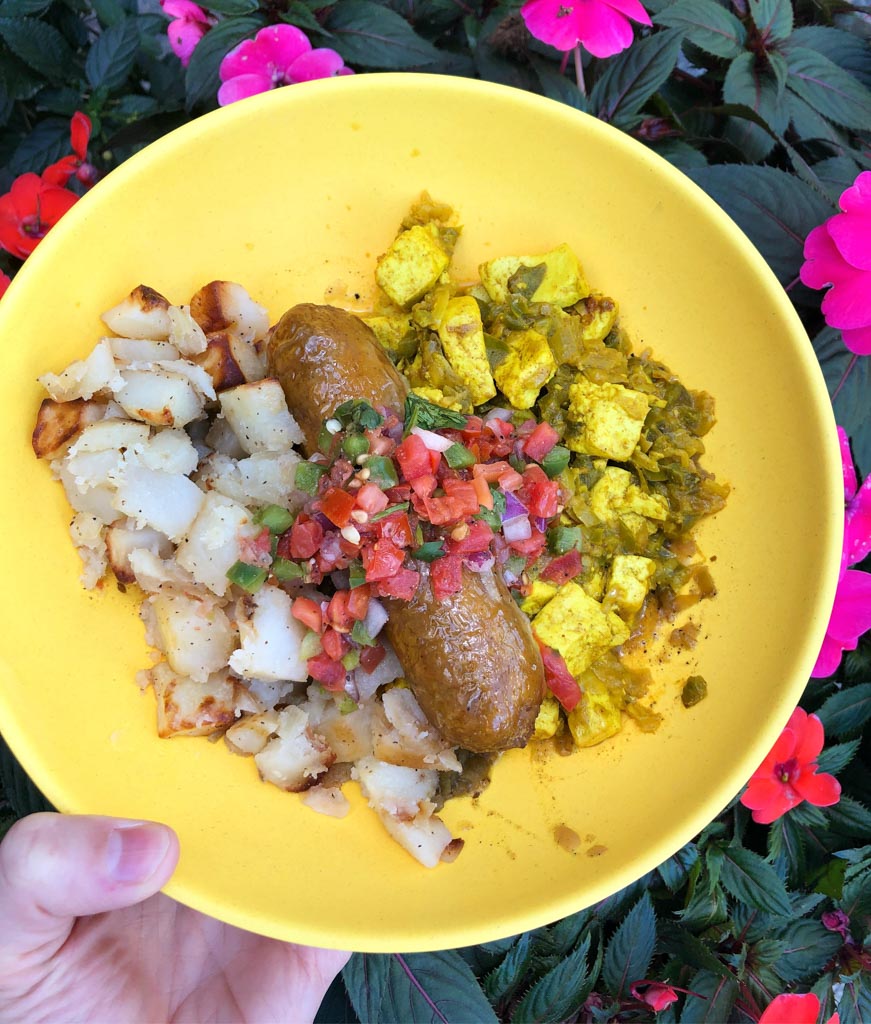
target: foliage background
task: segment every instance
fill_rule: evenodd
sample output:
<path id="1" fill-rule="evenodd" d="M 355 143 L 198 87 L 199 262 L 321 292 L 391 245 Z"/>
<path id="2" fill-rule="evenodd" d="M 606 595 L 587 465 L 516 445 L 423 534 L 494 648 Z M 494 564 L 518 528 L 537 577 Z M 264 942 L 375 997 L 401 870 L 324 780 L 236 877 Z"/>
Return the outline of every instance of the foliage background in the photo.
<path id="1" fill-rule="evenodd" d="M 40 171 L 69 152 L 69 117 L 81 109 L 94 121 L 89 159 L 104 174 L 146 144 L 214 106 L 220 60 L 233 45 L 276 20 L 298 25 L 319 45 L 335 48 L 355 71 L 412 70 L 477 77 L 529 90 L 586 111 L 633 135 L 691 176 L 748 233 L 788 292 L 813 342 L 840 423 L 850 436 L 861 477 L 871 473 L 871 358 L 852 355 L 820 315 L 820 296 L 798 282 L 804 237 L 836 210 L 838 197 L 871 162 L 871 18 L 861 6 L 836 0 L 692 0 L 647 0 L 654 23 L 631 48 L 607 60 L 583 57 L 584 90 L 579 87 L 573 62 L 527 34 L 516 3 L 487 0 L 214 0 L 206 6 L 217 18 L 185 70 L 167 45 L 166 18 L 155 0 L 0 0 L 0 193 L 23 171 Z M 871 712 L 871 643 L 867 635 L 831 680 L 810 682 L 801 705 L 823 718 L 828 742 L 819 769 L 837 774 L 844 789 L 839 804 L 824 810 L 804 804 L 768 827 L 755 825 L 735 801 L 692 842 L 658 869 L 601 903 L 546 928 L 483 946 L 431 954 L 354 957 L 320 1010 L 320 1021 L 614 1021 L 711 1022 L 756 1020 L 774 996 L 785 991 L 815 991 L 822 1001 L 821 1020 L 839 1009 L 841 1024 L 871 1021 L 871 779 L 867 725 Z M 4 747 L 0 751 L 0 833 L 19 816 L 47 806 Z M 688 990 L 658 1015 L 630 994 L 631 983 L 654 978 Z M 835 910 L 845 915 L 840 933 L 822 924 Z M 2 253 L 0 268 L 12 275 L 19 263 Z"/>

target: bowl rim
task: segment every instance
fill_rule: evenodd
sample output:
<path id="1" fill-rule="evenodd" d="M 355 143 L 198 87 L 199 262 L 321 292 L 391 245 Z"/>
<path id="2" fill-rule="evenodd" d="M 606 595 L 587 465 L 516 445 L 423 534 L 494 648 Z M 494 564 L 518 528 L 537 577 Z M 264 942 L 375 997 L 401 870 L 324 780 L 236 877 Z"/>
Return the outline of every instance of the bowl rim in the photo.
<path id="1" fill-rule="evenodd" d="M 5 320 L 14 314 L 21 282 L 33 276 L 76 231 L 102 196 L 124 189 L 129 180 L 147 172 L 153 162 L 196 145 L 198 140 L 239 119 L 281 117 L 299 103 L 317 104 L 319 96 L 333 95 L 339 88 L 376 98 L 398 87 L 456 97 L 474 93 L 494 103 L 520 105 L 562 123 L 566 130 L 583 132 L 647 164 L 652 173 L 667 179 L 699 208 L 760 277 L 773 312 L 794 341 L 794 350 L 816 398 L 811 411 L 829 437 L 820 439 L 826 457 L 823 490 L 832 504 L 819 545 L 819 587 L 808 598 L 811 620 L 819 626 L 797 640 L 796 672 L 770 713 L 768 723 L 723 772 L 717 785 L 661 839 L 647 845 L 621 869 L 610 869 L 604 881 L 585 886 L 582 899 L 572 887 L 552 893 L 529 911 L 509 913 L 491 926 L 458 924 L 433 945 L 433 935 L 403 936 L 406 952 L 452 948 L 489 941 L 551 923 L 622 889 L 673 855 L 722 812 L 768 753 L 800 697 L 815 662 L 834 601 L 842 544 L 843 514 L 835 515 L 836 495 L 841 493 L 841 468 L 834 414 L 821 370 L 792 302 L 759 252 L 726 212 L 689 177 L 637 140 L 609 124 L 569 106 L 519 88 L 473 79 L 414 72 L 379 72 L 315 81 L 258 95 L 206 113 L 164 135 L 122 163 L 84 195 L 43 240 L 13 280 L 0 307 L 0 334 Z M 164 893 L 190 907 L 237 926 L 269 936 L 336 948 L 351 945 L 363 952 L 393 952 L 397 937 L 358 932 L 341 935 L 341 942 L 333 946 L 322 929 L 293 923 L 292 937 L 286 924 L 232 903 L 198 886 L 193 873 L 168 881 Z M 33 732 L 18 728 L 0 685 L 0 720 L 6 727 L 4 738 L 22 766 L 33 765 L 32 780 L 56 808 L 73 813 L 78 803 L 60 775 L 44 767 Z"/>

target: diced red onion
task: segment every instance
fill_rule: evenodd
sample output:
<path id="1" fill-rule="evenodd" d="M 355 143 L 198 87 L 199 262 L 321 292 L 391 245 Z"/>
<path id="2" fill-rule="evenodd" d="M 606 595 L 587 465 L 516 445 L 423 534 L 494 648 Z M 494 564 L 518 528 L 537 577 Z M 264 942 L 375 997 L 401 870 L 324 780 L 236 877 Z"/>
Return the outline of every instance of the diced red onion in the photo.
<path id="1" fill-rule="evenodd" d="M 506 492 L 506 506 L 502 518 L 503 523 L 519 516 L 524 516 L 528 513 L 526 506 L 510 492 Z"/>
<path id="2" fill-rule="evenodd" d="M 485 423 L 493 419 L 499 419 L 505 421 L 510 421 L 512 418 L 512 414 L 511 410 L 502 408 L 495 408 L 488 411 L 484 421 Z"/>
<path id="3" fill-rule="evenodd" d="M 532 533 L 532 527 L 528 515 L 519 515 L 502 522 L 502 532 L 506 540 L 510 542 L 525 540 L 530 538 Z"/>
<path id="4" fill-rule="evenodd" d="M 536 528 L 539 532 L 544 533 L 547 527 L 547 520 L 543 517 L 533 517 L 533 522 Z"/>
<path id="5" fill-rule="evenodd" d="M 340 539 L 339 534 L 332 531 L 325 532 L 321 543 L 320 552 L 323 558 L 326 563 L 335 563 L 341 557 Z"/>
<path id="6" fill-rule="evenodd" d="M 495 562 L 495 557 L 491 551 L 487 550 L 472 553 L 466 556 L 465 563 L 471 571 L 479 573 L 491 570 Z"/>
<path id="7" fill-rule="evenodd" d="M 421 438 L 427 448 L 432 451 L 443 452 L 452 446 L 455 442 L 432 431 L 417 427 L 413 427 L 411 432 Z"/>
<path id="8" fill-rule="evenodd" d="M 368 605 L 366 615 L 363 621 L 364 628 L 370 637 L 376 637 L 380 632 L 388 618 L 388 614 L 383 605 L 376 598 L 371 598 Z"/>

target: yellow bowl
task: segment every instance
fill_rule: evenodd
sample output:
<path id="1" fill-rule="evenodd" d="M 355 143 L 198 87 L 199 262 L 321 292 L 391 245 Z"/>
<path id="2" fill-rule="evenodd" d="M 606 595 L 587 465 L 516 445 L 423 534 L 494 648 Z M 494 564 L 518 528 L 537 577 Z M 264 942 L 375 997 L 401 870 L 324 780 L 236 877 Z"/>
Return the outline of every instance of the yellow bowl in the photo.
<path id="1" fill-rule="evenodd" d="M 166 820 L 180 833 L 182 858 L 167 893 L 209 914 L 281 939 L 363 951 L 412 951 L 475 944 L 547 923 L 605 897 L 665 860 L 719 813 L 761 761 L 799 698 L 823 635 L 834 593 L 842 526 L 840 468 L 832 412 L 812 350 L 789 301 L 757 252 L 726 216 L 689 180 L 628 136 L 566 107 L 519 91 L 457 78 L 388 74 L 319 82 L 277 91 L 204 116 L 149 147 L 99 183 L 42 242 L 0 305 L 4 365 L 0 409 L 3 474 L 0 729 L 46 797 L 62 810 Z M 652 736 L 628 726 L 612 741 L 566 758 L 541 759 L 524 750 L 504 756 L 481 800 L 449 803 L 444 818 L 467 843 L 457 862 L 426 871 L 390 840 L 357 795 L 344 821 L 320 816 L 256 777 L 255 766 L 202 739 L 157 739 L 152 694 L 141 695 L 132 679 L 149 661 L 133 595 L 81 590 L 62 490 L 30 450 L 29 437 L 41 395 L 36 376 L 86 354 L 102 332 L 98 315 L 143 281 L 180 303 L 213 277 L 240 281 L 277 316 L 294 302 L 372 291 L 373 260 L 388 246 L 409 203 L 424 189 L 458 208 L 464 227 L 455 262 L 470 277 L 480 262 L 499 254 L 542 251 L 566 240 L 579 253 L 592 285 L 618 297 L 627 329 L 694 386 L 715 394 L 719 421 L 708 440 L 707 465 L 734 485 L 728 507 L 702 531 L 720 594 L 704 607 L 702 636 L 691 665 L 676 657 L 660 671 L 663 726 Z M 693 668 L 708 678 L 710 696 L 688 711 L 680 705 L 678 682 Z M 578 832 L 581 846 L 572 854 L 553 838 L 559 824 Z"/>

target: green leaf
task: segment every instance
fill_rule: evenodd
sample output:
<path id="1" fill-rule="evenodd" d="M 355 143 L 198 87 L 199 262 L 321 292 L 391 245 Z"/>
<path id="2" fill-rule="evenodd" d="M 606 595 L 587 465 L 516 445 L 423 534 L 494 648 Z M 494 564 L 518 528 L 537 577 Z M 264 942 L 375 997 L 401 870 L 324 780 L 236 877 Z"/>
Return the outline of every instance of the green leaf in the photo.
<path id="1" fill-rule="evenodd" d="M 603 120 L 612 121 L 618 112 L 624 115 L 636 113 L 667 80 L 675 66 L 681 48 L 682 30 L 670 29 L 640 40 L 622 53 L 608 60 L 604 71 L 593 87 L 590 98 L 590 108 Z"/>
<path id="2" fill-rule="evenodd" d="M 315 1016 L 313 1024 L 358 1024 L 358 1019 L 349 1000 L 341 975 L 334 979 L 326 993 Z"/>
<path id="3" fill-rule="evenodd" d="M 577 949 L 535 983 L 514 1009 L 511 1018 L 512 1024 L 557 1024 L 573 1016 L 585 1002 L 595 983 L 598 972 L 598 963 L 591 971 L 587 962 L 590 940 L 588 936 Z"/>
<path id="4" fill-rule="evenodd" d="M 249 14 L 258 9 L 258 5 L 257 0 L 210 0 L 208 7 L 209 11 L 229 16 Z"/>
<path id="5" fill-rule="evenodd" d="M 69 118 L 82 107 L 83 99 L 80 91 L 67 87 L 48 87 L 40 91 L 37 101 L 40 107 L 51 113 L 62 115 Z"/>
<path id="6" fill-rule="evenodd" d="M 784 41 L 790 36 L 793 30 L 794 17 L 791 0 L 749 0 L 749 8 L 751 16 L 765 44 L 771 41 Z"/>
<path id="7" fill-rule="evenodd" d="M 557 955 L 564 956 L 576 945 L 586 928 L 590 925 L 594 918 L 593 910 L 585 909 L 554 923 L 548 930 L 548 939 L 550 946 Z"/>
<path id="8" fill-rule="evenodd" d="M 50 164 L 60 159 L 70 151 L 70 121 L 66 118 L 48 117 L 40 121 L 33 130 L 18 146 L 9 161 L 8 165 L 11 172 L 17 175 L 30 171 L 40 174 Z"/>
<path id="9" fill-rule="evenodd" d="M 795 922 L 785 929 L 778 937 L 784 945 L 780 954 L 773 965 L 777 974 L 786 982 L 802 981 L 818 974 L 831 957 L 835 955 L 843 945 L 843 940 L 838 934 L 828 931 L 820 922 L 812 920 L 801 920 Z"/>
<path id="10" fill-rule="evenodd" d="M 297 26 L 308 34 L 314 33 L 329 37 L 331 33 L 324 28 L 307 5 L 300 0 L 291 0 L 286 9 L 281 15 L 281 21 Z"/>
<path id="11" fill-rule="evenodd" d="M 738 847 L 725 847 L 721 876 L 722 884 L 734 897 L 759 909 L 776 915 L 787 916 L 791 913 L 791 907 L 785 887 L 773 868 L 754 852 Z"/>
<path id="12" fill-rule="evenodd" d="M 787 285 L 795 279 L 804 260 L 803 248 L 806 235 L 835 212 L 829 202 L 795 176 L 774 168 L 738 165 L 715 165 L 707 168 L 688 171 L 689 176 L 712 196 L 733 219 L 759 250 L 781 282 Z"/>
<path id="13" fill-rule="evenodd" d="M 868 44 L 856 34 L 838 29 L 819 25 L 801 26 L 792 33 L 790 45 L 809 48 L 818 52 L 843 69 L 851 74 L 867 87 L 871 88 L 871 63 L 868 59 Z"/>
<path id="14" fill-rule="evenodd" d="M 707 160 L 704 154 L 693 146 L 681 140 L 675 139 L 667 139 L 650 147 L 653 151 L 680 169 L 686 171 L 707 166 Z"/>
<path id="15" fill-rule="evenodd" d="M 38 93 L 44 84 L 42 77 L 33 72 L 29 67 L 9 53 L 1 53 L 0 58 L 0 91 L 5 92 L 6 96 L 13 100 L 28 100 Z"/>
<path id="16" fill-rule="evenodd" d="M 524 933 L 498 966 L 484 978 L 483 990 L 492 1004 L 509 1001 L 526 973 L 532 956 L 532 933 Z"/>
<path id="17" fill-rule="evenodd" d="M 866 428 L 871 420 L 871 403 L 866 399 L 871 390 L 871 358 L 854 356 L 844 345 L 840 332 L 831 327 L 826 327 L 813 338 L 813 346 L 824 375 L 829 394 L 833 396 L 833 406 L 837 422 L 844 428 L 852 440 L 853 457 L 862 476 L 871 474 L 871 430 Z M 836 710 L 834 715 L 835 727 L 834 735 L 843 735 L 852 720 L 848 709 L 843 720 Z M 827 732 L 830 727 L 827 718 L 827 703 L 819 711 Z M 859 717 L 867 713 L 866 699 L 863 694 Z"/>
<path id="18" fill-rule="evenodd" d="M 576 109 L 586 112 L 588 108 L 587 97 L 580 92 L 576 82 L 558 71 L 552 64 L 537 55 L 533 55 L 531 61 L 545 96 L 558 102 L 564 103 Z"/>
<path id="19" fill-rule="evenodd" d="M 871 978 L 868 971 L 859 971 L 849 976 L 841 976 L 840 980 L 844 983 L 843 993 L 838 1004 L 838 1009 L 840 1024 L 867 1024 L 871 1019 Z"/>
<path id="20" fill-rule="evenodd" d="M 782 134 L 788 124 L 788 115 L 783 100 L 782 90 L 774 76 L 765 65 L 759 65 L 754 54 L 746 52 L 732 61 L 726 75 L 723 86 L 723 96 L 727 103 L 747 106 L 763 119 L 773 132 Z M 775 140 L 757 125 L 747 119 L 729 118 L 728 137 L 748 159 L 759 161 L 765 158 L 775 145 Z"/>
<path id="21" fill-rule="evenodd" d="M 686 884 L 691 869 L 698 860 L 698 850 L 694 843 L 689 843 L 670 858 L 658 866 L 657 870 L 664 884 L 673 894 Z"/>
<path id="22" fill-rule="evenodd" d="M 136 20 L 132 18 L 125 18 L 106 29 L 98 36 L 88 53 L 85 64 L 85 72 L 89 83 L 94 88 L 102 87 L 111 91 L 117 90 L 125 82 L 133 68 L 139 46 L 139 35 Z"/>
<path id="23" fill-rule="evenodd" d="M 33 15 L 41 14 L 51 6 L 52 0 L 3 0 L 0 4 L 0 18 L 18 18 Z"/>
<path id="24" fill-rule="evenodd" d="M 738 994 L 738 987 L 733 978 L 703 970 L 694 975 L 687 986 L 692 995 L 688 995 L 680 1016 L 680 1024 L 720 1024 L 731 1019 L 730 1014 Z"/>
<path id="25" fill-rule="evenodd" d="M 871 91 L 859 82 L 855 78 L 818 52 L 804 47 L 790 47 L 786 55 L 790 71 L 787 87 L 805 100 L 822 115 L 840 125 L 859 130 L 867 130 L 871 124 Z"/>
<path id="26" fill-rule="evenodd" d="M 871 683 L 864 683 L 855 686 L 847 687 L 831 695 L 817 712 L 828 736 L 838 736 L 858 732 L 871 717 Z"/>
<path id="27" fill-rule="evenodd" d="M 19 17 L 15 18 L 0 18 L 0 35 L 13 53 L 32 69 L 40 73 L 53 82 L 63 81 L 73 71 L 75 64 L 74 54 L 61 33 L 51 25 L 30 17 Z"/>
<path id="28" fill-rule="evenodd" d="M 243 40 L 253 35 L 265 23 L 261 15 L 253 16 L 229 17 L 212 28 L 199 42 L 192 55 L 185 76 L 186 107 L 189 111 L 198 104 L 205 102 L 214 105 L 220 84 L 219 73 L 220 64 L 226 54 Z"/>
<path id="29" fill-rule="evenodd" d="M 91 0 L 91 5 L 101 26 L 105 28 L 115 24 L 124 19 L 128 14 L 137 13 L 127 0 Z"/>
<path id="30" fill-rule="evenodd" d="M 55 810 L 39 791 L 14 756 L 5 741 L 0 736 L 0 783 L 7 799 L 18 818 L 29 814 Z"/>
<path id="31" fill-rule="evenodd" d="M 646 892 L 621 923 L 607 945 L 603 968 L 603 978 L 610 992 L 619 998 L 628 995 L 629 987 L 634 981 L 645 979 L 656 944 L 656 916 L 649 896 Z"/>
<path id="32" fill-rule="evenodd" d="M 661 942 L 662 950 L 685 965 L 700 970 L 704 970 L 727 978 L 731 977 L 731 970 L 719 960 L 711 948 L 703 939 L 692 934 L 687 928 L 673 924 L 666 924 L 662 930 Z"/>
<path id="33" fill-rule="evenodd" d="M 818 759 L 818 767 L 820 772 L 833 774 L 837 774 L 845 768 L 857 753 L 861 740 L 857 738 L 849 742 L 824 747 Z"/>
<path id="34" fill-rule="evenodd" d="M 840 896 L 840 908 L 853 920 L 858 922 L 871 917 L 871 866 L 862 872 L 853 876 L 848 879 L 845 872 L 843 887 Z"/>
<path id="35" fill-rule="evenodd" d="M 851 158 L 847 156 L 835 156 L 819 161 L 813 165 L 813 169 L 820 180 L 827 188 L 833 196 L 838 196 L 846 189 L 851 186 L 861 170 L 858 164 Z"/>
<path id="36" fill-rule="evenodd" d="M 843 793 L 838 803 L 827 809 L 830 830 L 843 835 L 865 839 L 871 834 L 871 812 L 861 803 Z"/>
<path id="37" fill-rule="evenodd" d="M 346 0 L 333 8 L 326 25 L 334 37 L 332 45 L 347 63 L 358 66 L 397 70 L 413 67 L 424 67 L 439 60 L 441 55 L 435 47 L 416 33 L 404 18 L 391 9 L 371 0 Z"/>
<path id="38" fill-rule="evenodd" d="M 461 1024 L 498 1024 L 496 1016 L 468 965 L 456 951 L 440 951 L 430 953 L 399 955 L 355 954 L 343 970 L 343 978 L 354 1009 L 363 1024 L 406 1024 L 410 1021 Z"/>
<path id="39" fill-rule="evenodd" d="M 653 17 L 654 23 L 683 31 L 687 40 L 707 53 L 724 58 L 736 57 L 743 52 L 746 35 L 744 27 L 735 15 L 713 0 L 678 0 Z"/>

